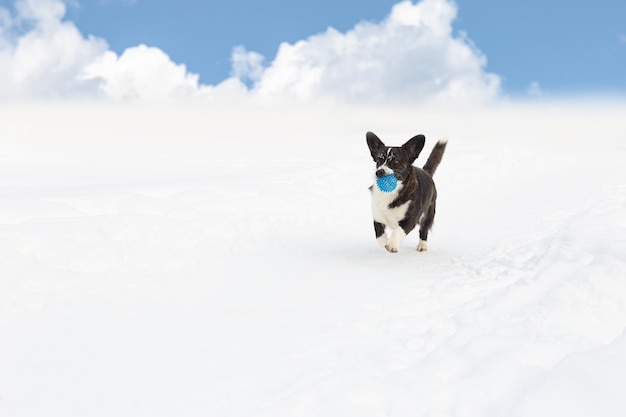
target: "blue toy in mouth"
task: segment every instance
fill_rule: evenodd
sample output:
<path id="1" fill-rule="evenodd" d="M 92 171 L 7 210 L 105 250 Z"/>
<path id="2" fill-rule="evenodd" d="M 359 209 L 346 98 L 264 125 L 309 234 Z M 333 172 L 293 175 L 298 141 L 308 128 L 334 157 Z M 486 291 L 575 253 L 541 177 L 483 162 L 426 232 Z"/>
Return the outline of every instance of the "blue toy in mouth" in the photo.
<path id="1" fill-rule="evenodd" d="M 397 179 L 394 174 L 390 174 L 382 177 L 377 178 L 376 183 L 380 191 L 388 193 L 394 191 L 397 186 Z"/>

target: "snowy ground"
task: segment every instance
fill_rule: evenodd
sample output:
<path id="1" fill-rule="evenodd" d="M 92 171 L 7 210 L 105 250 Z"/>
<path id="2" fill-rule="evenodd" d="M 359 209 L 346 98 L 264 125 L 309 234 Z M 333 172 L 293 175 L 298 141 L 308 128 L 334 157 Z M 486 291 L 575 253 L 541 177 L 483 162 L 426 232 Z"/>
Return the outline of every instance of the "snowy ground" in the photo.
<path id="1" fill-rule="evenodd" d="M 586 105 L 532 104 L 468 110 L 373 109 L 369 108 L 194 104 L 142 106 L 79 104 L 0 105 L 0 415 L 5 417 L 368 416 L 622 416 L 626 414 L 626 204 L 626 104 Z M 416 253 L 417 233 L 406 238 L 397 254 L 388 254 L 375 243 L 369 205 L 372 166 L 363 135 L 372 129 L 390 144 L 399 144 L 419 132 L 428 139 L 421 164 L 439 136 L 449 136 L 449 147 L 435 178 L 439 189 L 438 213 L 427 253 Z"/>

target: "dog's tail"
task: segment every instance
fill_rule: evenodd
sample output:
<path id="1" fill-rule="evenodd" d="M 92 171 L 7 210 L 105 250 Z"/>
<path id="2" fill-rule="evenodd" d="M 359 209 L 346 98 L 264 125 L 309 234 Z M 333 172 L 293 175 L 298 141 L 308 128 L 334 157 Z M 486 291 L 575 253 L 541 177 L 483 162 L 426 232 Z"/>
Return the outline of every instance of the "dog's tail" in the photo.
<path id="1" fill-rule="evenodd" d="M 440 139 L 434 147 L 429 156 L 427 161 L 423 167 L 424 171 L 428 172 L 432 177 L 441 161 L 448 142 L 447 138 L 445 139 Z"/>

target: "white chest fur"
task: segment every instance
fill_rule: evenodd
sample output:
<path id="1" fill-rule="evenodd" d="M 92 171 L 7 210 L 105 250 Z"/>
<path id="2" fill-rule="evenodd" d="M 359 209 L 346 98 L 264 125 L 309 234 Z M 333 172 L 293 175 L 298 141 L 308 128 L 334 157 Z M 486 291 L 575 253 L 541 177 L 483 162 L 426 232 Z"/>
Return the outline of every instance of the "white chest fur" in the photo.
<path id="1" fill-rule="evenodd" d="M 389 208 L 389 206 L 396 198 L 403 185 L 399 181 L 397 188 L 392 192 L 388 193 L 380 191 L 375 184 L 372 188 L 372 211 L 374 220 L 385 225 L 393 230 L 398 227 L 400 222 L 405 216 L 410 202 L 407 202 L 397 207 Z"/>

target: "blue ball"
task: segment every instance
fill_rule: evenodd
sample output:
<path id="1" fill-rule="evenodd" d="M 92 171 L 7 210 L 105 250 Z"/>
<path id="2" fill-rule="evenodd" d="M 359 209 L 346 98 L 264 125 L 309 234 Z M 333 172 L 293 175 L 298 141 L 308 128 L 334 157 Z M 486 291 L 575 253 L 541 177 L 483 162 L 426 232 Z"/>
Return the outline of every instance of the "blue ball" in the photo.
<path id="1" fill-rule="evenodd" d="M 381 177 L 376 180 L 376 184 L 380 191 L 388 193 L 394 191 L 397 186 L 397 179 L 394 174 L 391 174 Z"/>

